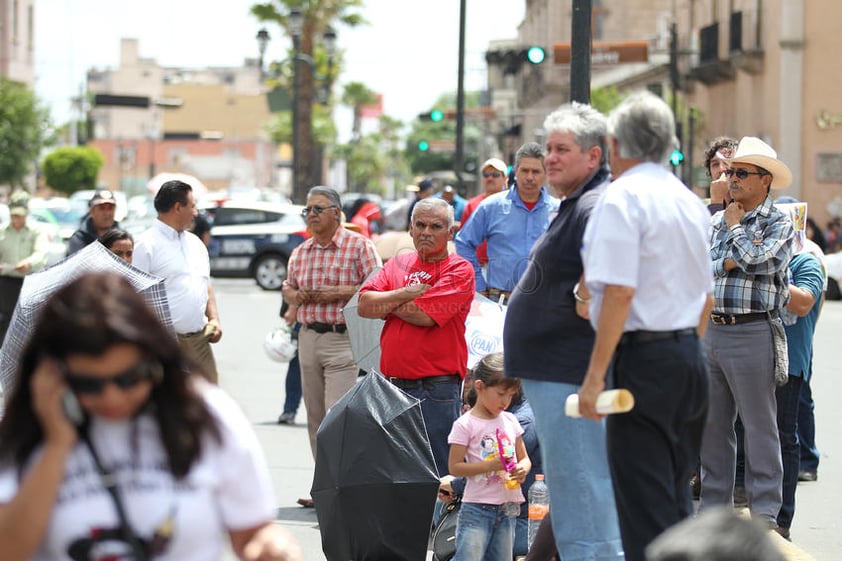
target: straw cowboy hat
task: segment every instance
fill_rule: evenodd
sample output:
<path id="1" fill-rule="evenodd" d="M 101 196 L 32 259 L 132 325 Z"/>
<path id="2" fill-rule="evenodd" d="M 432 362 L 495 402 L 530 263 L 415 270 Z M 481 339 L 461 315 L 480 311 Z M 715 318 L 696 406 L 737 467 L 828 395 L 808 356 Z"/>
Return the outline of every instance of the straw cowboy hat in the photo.
<path id="1" fill-rule="evenodd" d="M 787 165 L 778 159 L 776 151 L 757 137 L 747 136 L 741 139 L 733 157 L 727 161 L 732 165 L 742 163 L 754 165 L 762 168 L 769 172 L 772 176 L 771 189 L 783 189 L 789 186 L 792 180 L 792 174 Z"/>

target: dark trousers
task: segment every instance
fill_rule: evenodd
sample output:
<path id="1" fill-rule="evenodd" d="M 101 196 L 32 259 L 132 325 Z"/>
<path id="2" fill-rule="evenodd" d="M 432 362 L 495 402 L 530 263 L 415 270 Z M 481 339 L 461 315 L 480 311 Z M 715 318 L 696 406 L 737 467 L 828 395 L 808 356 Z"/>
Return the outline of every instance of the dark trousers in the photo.
<path id="1" fill-rule="evenodd" d="M 789 376 L 787 384 L 776 387 L 777 415 L 777 421 L 781 446 L 781 451 L 783 468 L 782 505 L 777 518 L 777 524 L 784 528 L 790 528 L 793 520 L 795 508 L 795 498 L 800 461 L 797 426 L 800 391 L 803 381 L 803 377 Z"/>
<path id="2" fill-rule="evenodd" d="M 607 416 L 608 457 L 613 479 L 618 516 L 626 561 L 645 561 L 645 547 L 664 530 L 692 514 L 693 510 L 688 481 L 699 454 L 707 410 L 708 380 L 700 342 L 694 334 L 639 344 L 620 345 L 615 354 L 612 368 L 616 387 L 628 389 L 635 397 L 635 406 L 630 413 Z"/>
<path id="3" fill-rule="evenodd" d="M 802 383 L 799 396 L 799 403 L 797 429 L 800 453 L 800 471 L 804 471 L 816 473 L 818 472 L 820 454 L 815 442 L 815 426 L 814 411 L 815 405 L 812 397 L 811 384 L 809 380 Z"/>
<path id="4" fill-rule="evenodd" d="M 4 276 L 0 276 L 0 346 L 4 342 L 5 336 L 10 324 L 11 319 L 19 297 L 23 282 L 23 278 Z"/>

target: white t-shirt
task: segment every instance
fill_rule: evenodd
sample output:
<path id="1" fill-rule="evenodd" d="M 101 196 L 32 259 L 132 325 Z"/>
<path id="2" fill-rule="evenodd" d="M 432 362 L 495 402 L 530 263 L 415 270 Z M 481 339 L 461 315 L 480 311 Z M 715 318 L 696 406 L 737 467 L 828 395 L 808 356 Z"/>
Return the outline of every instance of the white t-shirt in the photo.
<path id="1" fill-rule="evenodd" d="M 483 462 L 498 457 L 497 428 L 501 430 L 509 444 L 505 447 L 506 457 L 515 457 L 515 442 L 524 432 L 518 420 L 512 413 L 504 411 L 494 419 L 484 419 L 474 415 L 469 410 L 454 422 L 447 443 L 466 446 L 466 462 L 471 463 Z M 466 478 L 466 486 L 463 498 L 464 502 L 498 505 L 508 502 L 523 503 L 524 499 L 521 488 L 507 489 L 505 485 L 505 472 L 489 472 Z"/>
<path id="2" fill-rule="evenodd" d="M 591 322 L 595 330 L 606 285 L 617 285 L 635 288 L 635 293 L 624 330 L 670 331 L 698 326 L 706 295 L 713 292 L 714 284 L 708 249 L 710 235 L 710 214 L 700 199 L 663 167 L 653 163 L 642 163 L 626 171 L 610 185 L 592 212 L 583 240 L 582 255 L 587 286 L 592 295 L 590 310 Z"/>
<path id="3" fill-rule="evenodd" d="M 180 334 L 192 333 L 202 330 L 206 321 L 205 315 L 208 299 L 208 288 L 210 281 L 210 267 L 207 249 L 201 240 L 190 232 L 179 232 L 156 218 L 151 227 L 138 237 L 134 250 L 132 265 L 141 270 L 164 279 L 168 302 L 175 331 Z"/>
<path id="4" fill-rule="evenodd" d="M 175 481 L 166 467 L 166 455 L 160 440 L 157 425 L 151 415 L 143 414 L 138 419 L 116 422 L 96 418 L 91 421 L 91 438 L 104 466 L 115 474 L 119 493 L 130 525 L 136 536 L 151 548 L 151 557 L 157 561 L 205 561 L 219 559 L 228 540 L 227 531 L 252 528 L 275 518 L 274 494 L 262 450 L 250 424 L 239 408 L 222 390 L 203 381 L 196 381 L 201 393 L 219 423 L 222 436 L 221 445 L 208 435 L 203 442 L 203 452 L 183 481 Z M 65 474 L 43 543 L 33 561 L 71 561 L 75 559 L 125 559 L 130 547 L 119 538 L 119 520 L 112 500 L 102 483 L 86 445 L 80 442 L 68 458 Z M 15 468 L 0 471 L 0 503 L 8 502 L 16 494 L 19 482 Z M 40 447 L 32 456 L 41 454 Z"/>

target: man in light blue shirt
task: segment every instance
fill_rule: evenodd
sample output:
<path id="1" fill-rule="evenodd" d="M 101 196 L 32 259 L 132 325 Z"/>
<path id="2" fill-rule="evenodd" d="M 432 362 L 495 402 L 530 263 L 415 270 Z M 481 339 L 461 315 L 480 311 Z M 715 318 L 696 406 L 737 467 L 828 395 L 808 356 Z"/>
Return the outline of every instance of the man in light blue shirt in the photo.
<path id="1" fill-rule="evenodd" d="M 505 304 L 527 265 L 530 252 L 535 242 L 545 231 L 558 209 L 559 201 L 551 196 L 543 185 L 545 176 L 543 148 L 538 144 L 531 142 L 523 145 L 516 154 L 515 165 L 516 187 L 487 197 L 479 206 L 456 236 L 455 242 L 457 253 L 471 262 L 475 270 L 476 291 Z M 488 242 L 488 264 L 484 275 L 476 255 L 476 249 L 484 241 Z"/>

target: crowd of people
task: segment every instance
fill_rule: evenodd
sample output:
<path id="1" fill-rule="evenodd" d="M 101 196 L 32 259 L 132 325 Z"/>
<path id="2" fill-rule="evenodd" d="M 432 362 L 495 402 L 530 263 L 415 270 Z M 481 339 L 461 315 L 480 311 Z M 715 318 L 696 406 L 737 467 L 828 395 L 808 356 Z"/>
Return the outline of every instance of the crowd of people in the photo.
<path id="1" fill-rule="evenodd" d="M 712 544 L 692 535 L 728 525 L 743 538 L 728 542 L 734 551 L 751 543 L 751 553 L 768 560 L 769 529 L 789 540 L 798 480 L 815 480 L 817 465 L 803 462 L 800 445 L 815 450 L 810 389 L 812 338 L 827 284 L 819 245 L 809 240 L 791 200 L 772 197 L 792 181 L 791 171 L 768 144 L 756 137 L 714 139 L 705 153 L 712 193 L 708 206 L 662 165 L 674 146 L 675 123 L 669 106 L 651 93 L 635 93 L 606 116 L 586 104 L 567 103 L 545 118 L 546 144 L 526 143 L 517 152 L 511 169 L 497 157 L 481 165 L 483 193 L 469 200 L 422 180 L 408 214 L 408 231 L 414 247 L 383 262 L 370 238 L 382 228 L 382 217 L 370 200 L 356 203 L 348 228 L 338 191 L 320 185 L 309 190 L 304 213 L 310 237 L 292 252 L 283 288 L 283 318 L 297 330 L 296 375 L 278 423 L 293 423 L 301 391 L 313 457 L 318 429 L 328 411 L 360 377 L 342 307 L 357 293 L 360 317 L 384 319 L 378 375 L 418 400 L 440 485 L 439 503 L 460 500 L 455 539 L 455 561 L 592 560 L 655 561 L 674 558 L 701 559 Z M 175 339 L 126 280 L 117 274 L 91 274 L 70 283 L 50 298 L 24 351 L 0 429 L 0 536 L 11 559 L 74 557 L 110 541 L 140 560 L 163 554 L 184 559 L 217 557 L 224 535 L 242 559 L 298 560 L 302 554 L 289 533 L 272 523 L 275 505 L 262 452 L 246 419 L 220 388 L 211 345 L 223 336 L 204 242 L 188 231 L 198 213 L 190 184 L 170 180 L 155 195 L 156 222 L 135 240 L 114 222 L 114 194 L 100 189 L 90 201 L 90 214 L 73 238 L 72 253 L 97 240 L 133 267 L 165 279 Z M 469 370 L 465 324 L 473 302 L 480 295 L 494 301 L 507 312 L 502 334 L 505 352 L 488 354 Z M 0 281 L 19 286 L 23 275 L 42 266 L 37 239 L 15 222 L 0 234 Z M 542 536 L 552 542 L 530 550 L 526 542 L 526 496 L 537 473 L 545 475 L 551 507 Z M 636 399 L 632 411 L 607 417 L 595 407 L 602 391 L 626 388 Z M 734 493 L 742 481 L 752 524 L 733 522 Z M 699 517 L 695 522 L 691 481 L 695 472 L 700 483 Z M 568 417 L 562 404 L 575 396 L 582 418 Z M 16 253 L 4 254 L 6 238 L 26 241 Z M 12 217 L 26 215 L 25 203 L 17 203 Z M 315 506 L 309 494 L 297 500 L 302 507 Z M 9 302 L 0 301 L 0 320 L 6 319 Z"/>
<path id="2" fill-rule="evenodd" d="M 495 158 L 482 164 L 483 194 L 468 201 L 459 222 L 446 195 L 437 197 L 429 181 L 419 182 L 408 225 L 415 249 L 387 261 L 380 272 L 341 291 L 359 290 L 359 315 L 384 320 L 379 372 L 404 391 L 419 398 L 445 501 L 462 494 L 456 534 L 456 559 L 510 559 L 517 554 L 515 527 L 527 487 L 507 488 L 509 482 L 523 483 L 534 465 L 540 464 L 550 490 L 552 537 L 559 559 L 646 560 L 648 547 L 667 529 L 694 515 L 690 482 L 695 472 L 701 482 L 700 512 L 733 506 L 737 467 L 737 416 L 742 420 L 748 507 L 755 522 L 789 539 L 798 471 L 799 402 L 809 377 L 812 334 L 822 297 L 820 253 L 801 250 L 807 229 L 796 232 L 785 203 L 771 196 L 791 183 L 791 172 L 768 144 L 754 137 L 714 139 L 705 162 L 712 179 L 709 207 L 662 165 L 674 146 L 674 119 L 668 106 L 651 94 L 632 94 L 607 117 L 587 105 L 571 103 L 546 118 L 546 147 L 527 142 L 515 155 L 512 186 L 507 185 L 505 163 Z M 465 318 L 475 291 L 506 308 L 501 374 L 513 382 L 507 384 L 466 369 Z M 522 443 L 523 428 L 504 413 L 519 388 L 533 415 L 541 462 L 533 462 Z M 626 388 L 636 397 L 632 411 L 606 418 L 594 408 L 599 394 L 607 388 Z M 328 239 L 319 248 L 328 254 L 307 261 L 317 270 L 344 246 Z M 560 403 L 576 394 L 584 420 L 566 417 Z M 492 445 L 496 432 L 510 444 L 511 464 Z M 461 384 L 476 392 L 466 414 Z M 318 291 L 323 280 L 317 275 L 303 288 Z M 346 330 L 339 316 L 323 330 Z"/>

